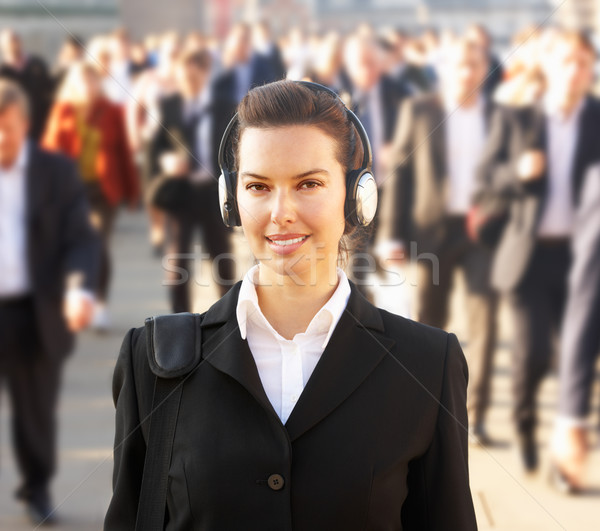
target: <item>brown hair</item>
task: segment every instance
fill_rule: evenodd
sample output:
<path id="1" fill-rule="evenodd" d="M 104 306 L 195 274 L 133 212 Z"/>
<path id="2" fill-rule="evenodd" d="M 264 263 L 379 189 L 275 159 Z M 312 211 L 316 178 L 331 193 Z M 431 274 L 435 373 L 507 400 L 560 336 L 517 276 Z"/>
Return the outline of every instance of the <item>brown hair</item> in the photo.
<path id="1" fill-rule="evenodd" d="M 197 50 L 191 49 L 183 51 L 179 58 L 179 64 L 186 66 L 193 66 L 201 70 L 206 71 L 210 70 L 212 62 L 212 57 L 210 52 L 206 49 Z"/>
<path id="2" fill-rule="evenodd" d="M 238 125 L 232 136 L 233 168 L 238 168 L 239 152 L 239 142 L 242 132 L 247 128 L 270 128 L 297 125 L 306 125 L 315 126 L 334 140 L 336 145 L 335 157 L 342 167 L 345 173 L 361 167 L 364 152 L 360 138 L 354 126 L 348 117 L 346 108 L 339 98 L 323 90 L 315 90 L 292 80 L 281 80 L 258 87 L 249 91 L 238 106 Z M 370 227 L 356 227 L 346 219 L 345 227 L 339 248 L 339 254 L 342 263 L 346 262 L 350 249 L 369 234 Z"/>

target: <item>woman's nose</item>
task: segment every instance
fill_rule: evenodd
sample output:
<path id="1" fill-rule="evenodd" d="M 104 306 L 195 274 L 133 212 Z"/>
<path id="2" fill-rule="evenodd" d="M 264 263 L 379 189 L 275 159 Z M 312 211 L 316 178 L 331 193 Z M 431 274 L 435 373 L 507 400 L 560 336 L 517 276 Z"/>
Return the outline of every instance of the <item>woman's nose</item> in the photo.
<path id="1" fill-rule="evenodd" d="M 274 195 L 271 211 L 271 221 L 276 224 L 279 225 L 295 221 L 296 217 L 295 207 L 293 199 L 289 191 L 281 190 Z"/>

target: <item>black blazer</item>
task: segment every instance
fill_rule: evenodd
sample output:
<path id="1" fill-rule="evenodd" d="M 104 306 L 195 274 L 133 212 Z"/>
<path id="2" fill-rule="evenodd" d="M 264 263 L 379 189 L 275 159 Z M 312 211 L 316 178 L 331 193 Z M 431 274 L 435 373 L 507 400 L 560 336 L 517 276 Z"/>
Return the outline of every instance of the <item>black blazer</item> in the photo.
<path id="1" fill-rule="evenodd" d="M 464 355 L 455 336 L 374 308 L 359 292 L 352 282 L 348 305 L 286 424 L 282 424 L 267 398 L 247 341 L 241 339 L 235 313 L 240 281 L 202 316 L 202 361 L 184 384 L 169 474 L 167 530 L 238 531 L 426 530 L 469 531 L 477 529 L 469 486 L 465 398 L 468 375 Z M 116 410 L 115 459 L 113 481 L 114 492 L 105 521 L 105 531 L 133 530 L 146 447 L 147 425 L 137 426 L 150 413 L 154 378 L 147 363 L 145 329 L 131 328 L 123 341 L 114 374 L 113 391 Z M 266 481 L 273 473 L 283 476 L 283 488 L 274 491 Z"/>
<path id="2" fill-rule="evenodd" d="M 498 244 L 493 261 L 491 280 L 493 286 L 502 291 L 509 291 L 518 287 L 528 268 L 537 238 L 537 229 L 546 200 L 548 181 L 545 173 L 537 180 L 525 183 L 518 179 L 515 167 L 520 156 L 529 149 L 547 150 L 546 118 L 540 105 L 522 108 L 500 107 L 494 115 L 489 136 L 478 177 L 478 190 L 487 190 L 501 197 L 508 197 L 511 204 L 508 222 Z M 578 138 L 571 177 L 574 201 L 577 205 L 583 176 L 589 166 L 600 160 L 598 141 L 600 137 L 600 101 L 588 96 L 580 116 Z"/>
<path id="3" fill-rule="evenodd" d="M 393 173 L 385 183 L 381 211 L 379 237 L 383 240 L 401 240 L 407 245 L 409 241 L 415 241 L 418 246 L 418 253 L 429 252 L 437 253 L 444 239 L 448 225 L 446 204 L 447 172 L 448 167 L 445 125 L 447 114 L 438 94 L 427 94 L 407 99 L 401 108 L 397 128 L 392 146 L 392 158 L 390 162 Z M 484 111 L 487 129 L 495 106 L 493 102 L 486 98 Z"/>
<path id="4" fill-rule="evenodd" d="M 68 330 L 62 311 L 64 293 L 68 286 L 85 288 L 93 292 L 96 286 L 100 253 L 100 241 L 89 221 L 89 207 L 84 187 L 73 162 L 61 155 L 47 152 L 30 142 L 26 173 L 26 207 L 28 272 L 35 303 L 37 324 L 45 354 L 58 359 L 67 355 L 73 346 L 73 334 Z"/>

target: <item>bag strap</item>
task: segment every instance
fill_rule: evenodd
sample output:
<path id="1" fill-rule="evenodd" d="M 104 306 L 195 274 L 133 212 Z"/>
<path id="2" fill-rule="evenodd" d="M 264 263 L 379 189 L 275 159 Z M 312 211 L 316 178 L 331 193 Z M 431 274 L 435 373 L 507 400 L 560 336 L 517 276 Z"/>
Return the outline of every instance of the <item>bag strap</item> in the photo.
<path id="1" fill-rule="evenodd" d="M 149 430 L 135 531 L 163 531 L 165 518 L 169 473 L 173 444 L 183 387 L 187 375 L 196 367 L 201 357 L 201 341 L 200 314 L 181 313 L 149 317 L 146 321 L 147 353 L 150 367 L 155 376 L 155 381 Z"/>

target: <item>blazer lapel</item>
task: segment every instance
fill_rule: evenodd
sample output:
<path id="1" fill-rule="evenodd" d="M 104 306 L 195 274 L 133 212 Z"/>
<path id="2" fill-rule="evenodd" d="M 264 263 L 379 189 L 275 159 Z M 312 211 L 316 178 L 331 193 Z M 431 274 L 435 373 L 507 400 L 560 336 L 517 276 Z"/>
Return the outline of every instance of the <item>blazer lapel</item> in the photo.
<path id="1" fill-rule="evenodd" d="M 351 282 L 351 293 L 348 304 L 333 333 L 323 353 L 287 421 L 286 427 L 292 442 L 328 415 L 346 399 L 368 376 L 388 353 L 396 342 L 382 333 L 384 329 L 379 310 L 370 304 L 358 291 L 355 284 Z"/>
<path id="2" fill-rule="evenodd" d="M 370 304 L 358 291 L 355 284 L 351 282 L 351 292 L 348 304 L 308 382 L 285 425 L 292 442 L 329 414 L 347 398 L 366 378 L 395 344 L 393 340 L 382 333 L 384 329 L 379 310 Z M 235 379 L 268 411 L 281 423 L 264 390 L 254 359 L 247 342 L 241 338 L 235 312 L 241 282 L 237 282 L 227 294 L 208 310 L 201 325 L 204 330 L 219 326 L 204 343 L 202 358 L 220 371 Z"/>
<path id="3" fill-rule="evenodd" d="M 203 330 L 218 326 L 202 346 L 202 360 L 210 363 L 213 367 L 237 380 L 265 409 L 269 411 L 279 420 L 278 416 L 271 404 L 264 390 L 255 361 L 247 343 L 241 336 L 235 313 L 241 281 L 230 289 L 228 293 L 213 305 L 207 312 L 201 324 Z"/>
<path id="4" fill-rule="evenodd" d="M 26 215 L 28 230 L 30 231 L 36 216 L 39 211 L 39 207 L 43 201 L 45 195 L 43 188 L 45 184 L 42 178 L 44 169 L 40 167 L 40 159 L 38 149 L 33 142 L 29 141 L 25 174 L 26 184 Z"/>
<path id="5" fill-rule="evenodd" d="M 576 206 L 579 202 L 579 195 L 586 167 L 590 159 L 588 153 L 594 153 L 597 149 L 598 138 L 594 133 L 594 128 L 597 127 L 597 114 L 593 112 L 589 109 L 591 98 L 587 97 L 580 112 L 579 118 L 577 142 L 572 165 L 572 188 L 574 203 Z"/>

